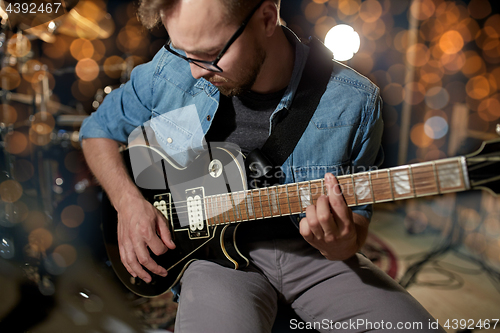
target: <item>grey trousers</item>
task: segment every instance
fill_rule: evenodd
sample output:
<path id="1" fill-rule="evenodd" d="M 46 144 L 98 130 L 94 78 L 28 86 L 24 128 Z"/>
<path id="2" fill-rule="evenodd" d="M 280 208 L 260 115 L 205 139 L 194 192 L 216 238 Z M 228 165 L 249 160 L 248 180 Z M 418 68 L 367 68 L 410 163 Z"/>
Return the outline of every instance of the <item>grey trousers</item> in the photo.
<path id="1" fill-rule="evenodd" d="M 358 254 L 345 261 L 328 261 L 320 253 L 301 238 L 254 242 L 246 245 L 245 251 L 251 260 L 251 266 L 242 270 L 229 269 L 208 261 L 195 261 L 186 270 L 181 280 L 181 291 L 175 329 L 175 333 L 217 333 L 270 332 L 276 315 L 278 300 L 288 303 L 304 322 L 290 321 L 290 331 L 299 331 L 305 328 L 312 328 L 322 332 L 363 332 L 367 331 L 380 332 L 445 332 L 442 328 L 437 326 L 435 319 L 403 288 L 362 255 Z"/>

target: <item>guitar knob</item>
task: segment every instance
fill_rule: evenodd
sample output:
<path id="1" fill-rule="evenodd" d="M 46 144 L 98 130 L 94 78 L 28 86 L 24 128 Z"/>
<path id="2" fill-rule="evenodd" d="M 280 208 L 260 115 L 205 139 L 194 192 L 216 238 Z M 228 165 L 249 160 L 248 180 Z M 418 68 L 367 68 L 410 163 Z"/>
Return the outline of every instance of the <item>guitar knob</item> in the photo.
<path id="1" fill-rule="evenodd" d="M 500 123 L 496 125 L 496 132 L 500 137 Z"/>

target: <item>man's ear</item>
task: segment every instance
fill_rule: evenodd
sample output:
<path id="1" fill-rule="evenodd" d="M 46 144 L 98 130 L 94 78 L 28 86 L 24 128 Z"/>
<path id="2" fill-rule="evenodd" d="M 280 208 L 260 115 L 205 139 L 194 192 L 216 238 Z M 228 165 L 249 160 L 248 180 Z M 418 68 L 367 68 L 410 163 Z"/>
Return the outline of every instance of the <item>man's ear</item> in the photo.
<path id="1" fill-rule="evenodd" d="M 262 9 L 262 16 L 264 23 L 264 27 L 267 38 L 273 35 L 276 28 L 279 24 L 279 17 L 278 10 L 276 6 L 273 2 L 269 1 L 266 1 L 262 6 L 261 11 Z"/>

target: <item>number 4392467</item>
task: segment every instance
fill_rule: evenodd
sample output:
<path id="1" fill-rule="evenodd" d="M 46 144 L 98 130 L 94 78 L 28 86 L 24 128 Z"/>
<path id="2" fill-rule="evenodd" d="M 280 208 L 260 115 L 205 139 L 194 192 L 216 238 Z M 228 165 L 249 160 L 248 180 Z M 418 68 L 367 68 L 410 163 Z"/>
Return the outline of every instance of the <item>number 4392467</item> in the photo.
<path id="1" fill-rule="evenodd" d="M 41 14 L 45 13 L 48 14 L 57 13 L 61 7 L 61 3 L 54 3 L 46 2 L 48 3 L 43 2 L 39 5 L 35 3 L 19 3 L 9 3 L 5 10 L 8 13 L 13 13 L 17 14 L 21 13 L 26 14 Z"/>
<path id="2" fill-rule="evenodd" d="M 500 319 L 489 319 L 479 320 L 469 319 L 468 320 L 464 319 L 451 319 L 453 320 L 448 319 L 444 324 L 443 327 L 450 329 L 495 329 Z"/>

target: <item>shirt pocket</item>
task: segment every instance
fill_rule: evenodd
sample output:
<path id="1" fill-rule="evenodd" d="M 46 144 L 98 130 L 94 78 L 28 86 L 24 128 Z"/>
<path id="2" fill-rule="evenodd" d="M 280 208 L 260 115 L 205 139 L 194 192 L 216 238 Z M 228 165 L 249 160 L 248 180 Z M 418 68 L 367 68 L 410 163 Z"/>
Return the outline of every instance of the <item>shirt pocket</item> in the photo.
<path id="1" fill-rule="evenodd" d="M 157 114 L 153 113 L 154 117 L 150 120 L 150 127 L 154 132 L 154 136 L 157 142 L 166 154 L 168 156 L 174 160 L 178 165 L 184 167 L 197 156 L 192 149 L 193 133 L 181 126 L 167 114 Z"/>

